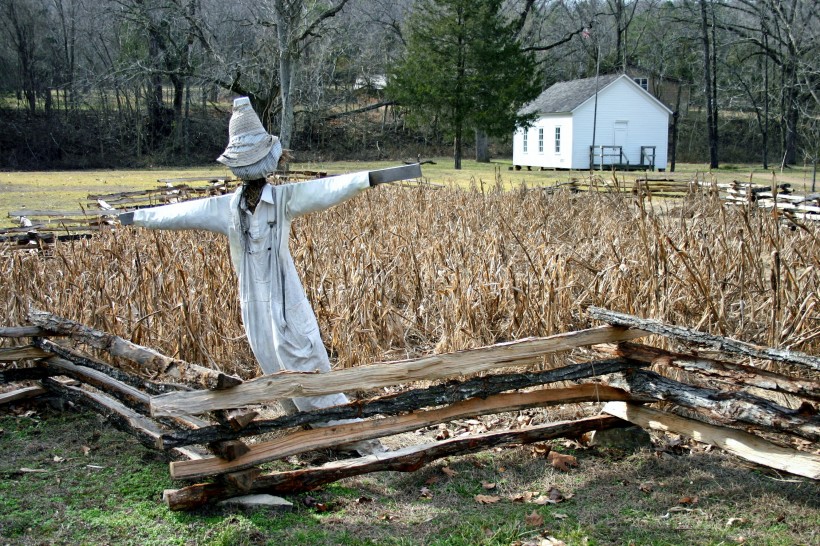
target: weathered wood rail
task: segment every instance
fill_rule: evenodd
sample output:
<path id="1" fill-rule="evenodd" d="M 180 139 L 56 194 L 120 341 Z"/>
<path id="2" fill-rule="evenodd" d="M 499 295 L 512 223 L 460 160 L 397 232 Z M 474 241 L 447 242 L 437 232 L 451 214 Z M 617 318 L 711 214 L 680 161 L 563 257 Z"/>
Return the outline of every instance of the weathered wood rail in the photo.
<path id="1" fill-rule="evenodd" d="M 0 242 L 10 243 L 14 249 L 32 249 L 47 250 L 58 241 L 65 241 L 91 237 L 94 233 L 117 226 L 116 215 L 120 212 L 137 208 L 149 207 L 228 193 L 237 187 L 239 180 L 231 177 L 204 176 L 157 180 L 158 186 L 143 190 L 127 191 L 104 194 L 88 194 L 85 204 L 80 204 L 76 210 L 47 210 L 21 209 L 8 211 L 8 217 L 18 221 L 18 227 L 0 229 Z M 327 176 L 328 172 L 309 170 L 291 170 L 272 173 L 269 179 L 274 183 L 307 180 Z"/>
<path id="2" fill-rule="evenodd" d="M 123 339 L 41 311 L 31 310 L 30 325 L 0 328 L 0 337 L 16 346 L 0 347 L 0 383 L 25 383 L 0 396 L 0 403 L 13 403 L 47 394 L 68 398 L 106 416 L 113 425 L 128 432 L 146 446 L 175 453 L 178 460 L 170 463 L 170 474 L 175 480 L 211 480 L 164 492 L 169 508 L 180 511 L 246 492 L 296 492 L 310 489 L 342 478 L 377 471 L 413 471 L 441 457 L 474 452 L 498 445 L 527 443 L 629 425 L 684 434 L 765 466 L 820 480 L 820 457 L 814 453 L 820 440 L 820 420 L 813 405 L 820 399 L 820 357 L 771 348 L 590 306 L 588 316 L 606 324 L 580 331 L 395 362 L 385 362 L 322 374 L 280 373 L 245 381 L 163 355 Z M 263 474 L 257 465 L 314 450 L 329 449 L 351 442 L 382 438 L 460 419 L 519 410 L 584 402 L 604 403 L 602 416 L 455 438 L 307 469 Z M 359 397 L 347 405 L 265 419 L 247 408 L 282 398 L 333 393 L 343 390 Z M 593 347 L 602 358 L 540 370 L 532 368 L 547 354 L 555 358 L 582 347 Z M 648 335 L 664 336 L 684 349 L 672 352 L 630 341 Z M 245 445 L 241 439 L 274 431 L 287 432 L 275 439 Z M 758 364 L 775 361 L 781 368 L 801 370 L 801 374 L 764 370 Z M 370 393 L 387 386 L 398 387 L 398 395 L 368 397 Z M 684 347 L 710 348 L 709 357 L 687 352 Z M 124 359 L 143 372 L 134 374 L 117 366 Z M 79 383 L 71 386 L 54 379 L 65 375 Z M 798 409 L 781 405 L 782 396 L 790 397 Z M 686 382 L 665 372 L 685 370 Z M 303 431 L 304 425 L 344 421 Z M 796 450 L 788 444 L 808 445 L 806 450 Z"/>

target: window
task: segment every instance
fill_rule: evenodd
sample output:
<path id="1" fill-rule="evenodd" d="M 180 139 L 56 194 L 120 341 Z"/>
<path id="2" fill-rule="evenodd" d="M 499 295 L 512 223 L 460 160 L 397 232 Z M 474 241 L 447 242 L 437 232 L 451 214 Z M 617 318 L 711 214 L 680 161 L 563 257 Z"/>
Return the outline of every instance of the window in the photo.
<path id="1" fill-rule="evenodd" d="M 554 149 L 555 153 L 560 153 L 561 149 L 561 128 L 559 127 L 555 127 L 555 132 Z"/>
<path id="2" fill-rule="evenodd" d="M 538 152 L 543 154 L 544 150 L 544 129 L 539 127 L 538 132 Z"/>
<path id="3" fill-rule="evenodd" d="M 528 131 L 526 128 L 523 133 L 523 153 L 528 153 Z"/>
<path id="4" fill-rule="evenodd" d="M 633 78 L 633 79 L 640 87 L 646 91 L 648 91 L 648 79 L 646 78 Z"/>

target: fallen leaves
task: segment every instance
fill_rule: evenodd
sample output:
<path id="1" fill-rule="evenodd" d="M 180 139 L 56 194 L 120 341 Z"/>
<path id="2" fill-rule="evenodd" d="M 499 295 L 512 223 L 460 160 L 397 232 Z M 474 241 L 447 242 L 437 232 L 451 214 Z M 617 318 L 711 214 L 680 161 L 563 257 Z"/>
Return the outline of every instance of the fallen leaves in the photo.
<path id="1" fill-rule="evenodd" d="M 488 495 L 479 494 L 474 497 L 474 500 L 480 504 L 493 504 L 498 503 L 502 498 L 498 496 Z"/>
<path id="2" fill-rule="evenodd" d="M 577 459 L 574 456 L 562 454 L 551 450 L 547 456 L 547 460 L 551 463 L 552 467 L 558 470 L 566 472 L 570 471 L 570 467 L 577 467 L 578 465 Z"/>
<path id="3" fill-rule="evenodd" d="M 544 523 L 544 519 L 542 515 L 535 511 L 534 511 L 527 515 L 524 519 L 526 525 L 533 527 L 541 527 Z"/>
<path id="4" fill-rule="evenodd" d="M 552 485 L 545 495 L 535 491 L 527 491 L 511 496 L 510 501 L 517 503 L 530 503 L 540 505 L 553 504 L 557 504 L 566 500 L 573 496 L 570 494 L 565 494 L 556 487 Z"/>

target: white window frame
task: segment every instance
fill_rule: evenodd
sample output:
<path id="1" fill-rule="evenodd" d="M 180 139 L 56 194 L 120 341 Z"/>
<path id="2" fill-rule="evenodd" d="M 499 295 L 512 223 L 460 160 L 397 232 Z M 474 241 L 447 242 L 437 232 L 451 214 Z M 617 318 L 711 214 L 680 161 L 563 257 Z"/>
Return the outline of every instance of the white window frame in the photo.
<path id="1" fill-rule="evenodd" d="M 648 92 L 649 82 L 648 83 L 648 78 L 633 78 L 633 82 L 634 80 L 641 88 Z"/>
<path id="2" fill-rule="evenodd" d="M 544 152 L 544 128 L 539 126 L 538 131 L 538 152 L 543 154 Z"/>
<path id="3" fill-rule="evenodd" d="M 556 126 L 554 132 L 554 151 L 557 155 L 561 153 L 561 126 Z"/>
<path id="4" fill-rule="evenodd" d="M 522 151 L 525 154 L 529 153 L 528 152 L 528 134 L 529 130 L 525 129 L 523 132 Z"/>

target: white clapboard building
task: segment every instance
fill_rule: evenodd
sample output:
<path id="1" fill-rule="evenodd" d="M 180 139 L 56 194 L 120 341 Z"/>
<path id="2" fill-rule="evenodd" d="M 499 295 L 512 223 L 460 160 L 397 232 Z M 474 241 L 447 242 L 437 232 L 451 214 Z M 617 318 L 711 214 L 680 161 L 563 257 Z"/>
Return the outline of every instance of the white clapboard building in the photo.
<path id="1" fill-rule="evenodd" d="M 615 74 L 577 80 L 557 83 L 546 90 L 536 99 L 522 108 L 522 113 L 536 113 L 537 117 L 529 128 L 516 131 L 513 142 L 513 163 L 516 168 L 589 169 L 591 164 L 596 168 L 640 169 L 665 170 L 667 158 L 669 117 L 671 110 L 627 75 Z"/>

